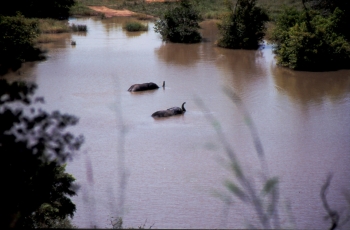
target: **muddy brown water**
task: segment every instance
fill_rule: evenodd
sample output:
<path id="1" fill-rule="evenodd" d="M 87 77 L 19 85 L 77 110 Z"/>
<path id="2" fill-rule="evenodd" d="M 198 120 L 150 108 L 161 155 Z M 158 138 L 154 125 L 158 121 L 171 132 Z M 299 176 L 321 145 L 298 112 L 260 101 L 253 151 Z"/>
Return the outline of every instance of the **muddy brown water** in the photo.
<path id="1" fill-rule="evenodd" d="M 224 166 L 228 159 L 214 128 L 220 127 L 231 146 L 235 151 L 242 167 L 252 180 L 259 181 L 261 177 L 260 161 L 257 156 L 247 122 L 239 109 L 223 91 L 223 87 L 229 88 L 240 97 L 253 121 L 262 144 L 270 174 L 279 178 L 279 213 L 282 226 L 303 229 L 327 229 L 331 224 L 323 219 L 326 214 L 320 199 L 320 190 L 329 172 L 334 174 L 327 196 L 331 208 L 340 211 L 343 217 L 349 207 L 343 194 L 344 190 L 350 191 L 350 70 L 327 72 L 296 72 L 276 66 L 271 46 L 267 45 L 259 51 L 231 50 L 216 47 L 214 43 L 217 37 L 216 23 L 212 21 L 201 23 L 204 42 L 189 45 L 164 43 L 153 29 L 153 23 L 149 22 L 149 31 L 130 33 L 124 31 L 121 26 L 128 18 L 113 18 L 101 20 L 92 18 L 71 19 L 69 23 L 84 24 L 89 28 L 87 34 L 72 34 L 49 46 L 47 61 L 26 64 L 20 75 L 16 73 L 8 74 L 6 78 L 35 81 L 38 85 L 37 95 L 45 96 L 45 109 L 60 111 L 78 116 L 80 120 L 78 125 L 71 129 L 76 134 L 84 134 L 85 142 L 80 151 L 66 169 L 74 175 L 81 187 L 73 201 L 78 206 L 72 223 L 81 228 L 97 227 L 102 228 L 111 228 L 111 218 L 122 214 L 124 227 L 181 228 L 246 228 L 251 224 L 260 227 L 257 217 L 252 207 L 236 200 L 229 208 L 211 192 L 215 190 L 226 192 L 223 182 L 233 177 L 231 172 Z M 156 120 L 150 116 L 153 112 L 175 106 L 180 106 L 184 101 L 187 111 L 184 115 Z M 153 91 L 138 93 L 131 93 L 126 90 L 134 83 L 153 82 L 160 86 L 164 80 L 167 86 Z M 201 99 L 210 110 L 206 112 L 199 106 L 197 98 Z M 214 126 L 205 118 L 209 114 L 219 121 Z M 123 171 L 126 183 L 121 182 L 120 176 Z M 76 41 L 76 46 L 69 45 L 72 39 Z"/>

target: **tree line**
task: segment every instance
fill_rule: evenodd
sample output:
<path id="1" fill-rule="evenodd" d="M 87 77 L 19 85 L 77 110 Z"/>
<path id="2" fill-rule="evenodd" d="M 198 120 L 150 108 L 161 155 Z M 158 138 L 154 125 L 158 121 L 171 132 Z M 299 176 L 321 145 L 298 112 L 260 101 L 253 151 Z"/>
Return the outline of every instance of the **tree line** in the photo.
<path id="1" fill-rule="evenodd" d="M 274 22 L 276 26 L 272 33 L 272 41 L 275 45 L 274 53 L 275 52 L 278 65 L 290 68 L 296 70 L 304 70 L 319 71 L 346 68 L 350 68 L 350 46 L 349 42 L 350 34 L 349 26 L 350 20 L 350 5 L 348 1 L 334 0 L 301 0 L 303 7 L 301 10 L 294 8 L 286 7 Z M 227 10 L 223 15 L 218 26 L 220 37 L 217 42 L 217 45 L 224 48 L 239 49 L 258 49 L 264 37 L 266 32 L 266 22 L 271 20 L 265 10 L 257 6 L 257 0 L 238 0 L 234 2 L 227 0 L 225 2 Z M 163 41 L 190 43 L 200 41 L 199 26 L 200 16 L 189 0 L 181 0 L 179 6 L 169 9 L 160 19 L 155 25 L 155 31 L 161 34 Z"/>
<path id="2" fill-rule="evenodd" d="M 297 70 L 329 70 L 345 68 L 349 68 L 350 48 L 349 42 L 350 34 L 349 26 L 350 18 L 350 1 L 332 0 L 300 0 L 304 7 L 300 9 L 286 7 L 274 22 L 276 26 L 272 33 L 272 42 L 276 45 L 274 49 L 278 65 Z M 22 62 L 36 60 L 44 58 L 39 49 L 34 48 L 34 40 L 38 35 L 38 22 L 34 18 L 48 17 L 58 19 L 67 19 L 69 15 L 69 9 L 75 4 L 75 0 L 15 0 L 0 2 L 0 30 L 4 36 L 0 36 L 0 74 L 4 74 L 10 69 L 18 69 Z M 222 48 L 241 49 L 258 49 L 266 34 L 266 22 L 271 21 L 266 10 L 257 6 L 257 0 L 223 0 L 226 7 L 226 12 L 224 12 L 218 25 L 220 36 L 216 44 Z M 189 43 L 200 42 L 202 38 L 199 32 L 199 22 L 203 19 L 190 0 L 181 0 L 177 5 L 173 5 L 165 11 L 155 25 L 154 30 L 161 34 L 163 40 L 172 42 Z"/>

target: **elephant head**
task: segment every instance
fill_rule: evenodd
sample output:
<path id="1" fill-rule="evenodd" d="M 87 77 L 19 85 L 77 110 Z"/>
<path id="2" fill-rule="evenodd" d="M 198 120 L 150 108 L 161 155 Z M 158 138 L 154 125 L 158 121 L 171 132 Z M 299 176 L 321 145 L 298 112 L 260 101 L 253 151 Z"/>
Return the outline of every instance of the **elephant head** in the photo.
<path id="1" fill-rule="evenodd" d="M 152 117 L 157 118 L 163 117 L 167 117 L 175 115 L 184 114 L 182 113 L 186 112 L 186 110 L 184 106 L 184 104 L 187 102 L 184 102 L 181 107 L 182 108 L 178 107 L 173 107 L 165 110 L 161 110 L 156 112 L 152 114 Z"/>

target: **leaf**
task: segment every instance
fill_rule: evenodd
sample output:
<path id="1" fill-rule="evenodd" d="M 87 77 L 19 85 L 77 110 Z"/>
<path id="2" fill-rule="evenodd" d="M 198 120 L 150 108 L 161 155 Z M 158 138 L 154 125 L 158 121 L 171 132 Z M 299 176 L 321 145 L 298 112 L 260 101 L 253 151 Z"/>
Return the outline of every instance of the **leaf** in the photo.
<path id="1" fill-rule="evenodd" d="M 215 197 L 219 198 L 220 199 L 225 203 L 228 204 L 232 204 L 233 201 L 232 200 L 229 195 L 228 195 L 216 190 L 212 190 L 211 194 Z"/>
<path id="2" fill-rule="evenodd" d="M 278 179 L 279 178 L 276 177 L 272 178 L 268 180 L 267 181 L 265 184 L 264 188 L 263 189 L 264 194 L 268 194 L 269 193 L 273 190 L 274 190 L 276 186 L 278 183 Z"/>
<path id="3" fill-rule="evenodd" d="M 231 165 L 231 167 L 233 171 L 238 178 L 242 178 L 243 177 L 243 173 L 240 166 L 238 162 L 233 162 Z"/>
<path id="4" fill-rule="evenodd" d="M 226 180 L 225 182 L 225 186 L 235 195 L 240 199 L 245 202 L 246 200 L 247 202 L 247 197 L 246 195 L 237 185 L 230 181 Z"/>

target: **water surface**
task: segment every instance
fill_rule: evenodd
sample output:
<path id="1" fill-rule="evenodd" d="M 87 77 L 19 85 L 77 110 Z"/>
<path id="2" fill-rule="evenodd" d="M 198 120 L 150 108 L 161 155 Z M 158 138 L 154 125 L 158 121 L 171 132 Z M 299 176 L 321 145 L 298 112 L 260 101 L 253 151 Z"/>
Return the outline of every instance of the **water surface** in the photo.
<path id="1" fill-rule="evenodd" d="M 303 229 L 328 229 L 330 223 L 322 219 L 326 214 L 320 199 L 320 190 L 329 172 L 334 174 L 327 197 L 332 208 L 341 211 L 349 207 L 343 194 L 344 189 L 350 190 L 350 70 L 327 72 L 298 72 L 276 67 L 271 46 L 267 45 L 261 50 L 255 51 L 222 49 L 215 46 L 217 31 L 215 22 L 205 22 L 201 24 L 204 41 L 198 44 L 175 44 L 162 42 L 160 36 L 153 31 L 153 23 L 149 23 L 149 31 L 132 33 L 123 30 L 122 25 L 128 18 L 89 19 L 70 19 L 71 23 L 88 25 L 87 34 L 72 34 L 58 42 L 50 45 L 47 61 L 28 64 L 21 71 L 22 75 L 8 74 L 8 78 L 35 81 L 39 86 L 37 94 L 45 97 L 47 110 L 56 109 L 80 117 L 80 123 L 71 130 L 78 134 L 83 133 L 86 141 L 78 154 L 66 169 L 74 175 L 81 187 L 79 194 L 72 199 L 78 208 L 72 223 L 81 228 L 97 227 L 102 228 L 111 228 L 111 219 L 117 215 L 120 205 L 124 205 L 123 222 L 125 227 L 151 226 L 155 228 L 247 228 L 249 223 L 259 226 L 256 216 L 250 207 L 237 201 L 228 210 L 222 201 L 211 194 L 213 190 L 226 191 L 223 185 L 224 180 L 232 177 L 232 173 L 222 165 L 228 159 L 213 126 L 206 119 L 207 112 L 215 117 L 237 155 L 242 166 L 252 179 L 259 181 L 261 177 L 261 168 L 248 127 L 240 110 L 224 92 L 223 87 L 231 89 L 241 98 L 255 125 L 263 146 L 271 176 L 278 176 L 280 183 L 280 213 L 282 226 Z M 184 101 L 187 111 L 184 115 L 157 120 L 150 117 L 153 112 L 175 106 L 180 106 Z M 134 83 L 152 82 L 161 85 L 164 80 L 167 87 L 148 92 L 131 93 L 126 90 Z M 211 111 L 204 112 L 195 99 L 200 98 Z M 120 187 L 122 183 L 125 192 L 124 203 L 120 203 Z M 121 171 L 125 173 L 126 183 L 120 181 Z M 71 38 L 78 44 L 74 47 L 70 46 Z"/>

